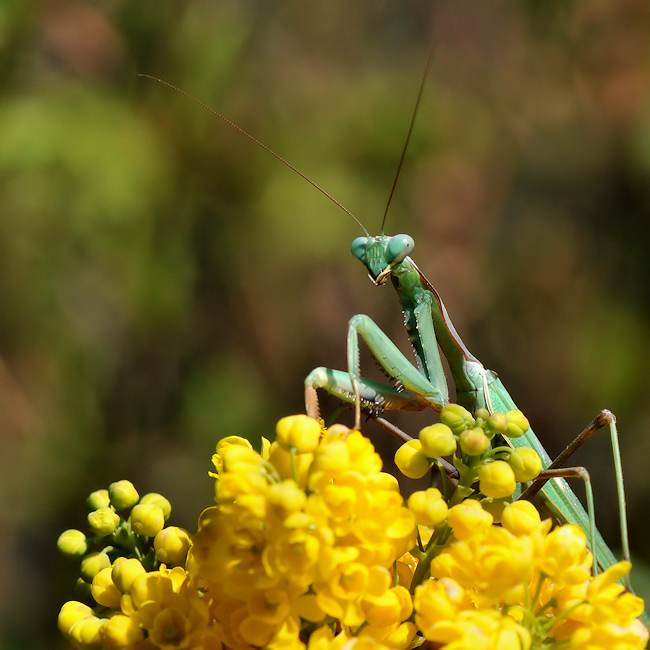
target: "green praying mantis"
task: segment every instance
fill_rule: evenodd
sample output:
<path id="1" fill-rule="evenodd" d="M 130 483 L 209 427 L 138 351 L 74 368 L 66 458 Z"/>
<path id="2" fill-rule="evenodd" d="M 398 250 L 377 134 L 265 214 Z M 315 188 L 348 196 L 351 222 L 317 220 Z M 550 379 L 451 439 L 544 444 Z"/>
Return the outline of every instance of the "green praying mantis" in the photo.
<path id="1" fill-rule="evenodd" d="M 320 367 L 313 370 L 305 380 L 305 402 L 308 415 L 319 418 L 317 389 L 323 389 L 355 407 L 355 427 L 359 428 L 362 408 L 374 414 L 389 410 L 421 410 L 427 408 L 439 411 L 451 401 L 440 354 L 441 350 L 448 363 L 456 394 L 456 402 L 474 414 L 480 409 L 486 409 L 491 413 L 508 411 L 518 408 L 496 373 L 487 369 L 468 349 L 457 332 L 438 292 L 410 257 L 415 245 L 414 240 L 407 234 L 385 235 L 386 218 L 406 152 L 435 49 L 435 43 L 430 52 L 395 178 L 383 217 L 380 236 L 372 236 L 358 219 L 351 215 L 365 233 L 351 244 L 352 255 L 364 265 L 373 284 L 380 287 L 390 280 L 396 291 L 404 317 L 404 322 L 417 362 L 414 366 L 368 315 L 355 315 L 349 322 L 347 341 L 347 372 Z M 531 499 L 536 496 L 559 522 L 576 524 L 587 532 L 594 558 L 594 568 L 605 569 L 618 561 L 596 528 L 591 483 L 587 470 L 581 467 L 565 468 L 564 464 L 575 450 L 600 428 L 609 424 L 613 450 L 619 506 L 623 558 L 630 560 L 624 490 L 616 420 L 611 412 L 604 410 L 553 462 L 531 428 L 520 438 L 504 439 L 513 448 L 526 446 L 538 452 L 544 469 L 539 480 L 519 497 Z M 386 384 L 363 378 L 360 369 L 359 338 L 362 338 L 392 383 Z M 585 482 L 589 514 L 566 482 L 565 477 L 579 477 Z M 409 438 L 381 418 L 375 418 L 387 429 L 402 439 Z"/>
<path id="2" fill-rule="evenodd" d="M 379 416 L 386 410 L 420 410 L 428 408 L 439 411 L 450 402 L 449 391 L 440 353 L 444 355 L 448 363 L 458 402 L 473 414 L 479 409 L 487 409 L 490 413 L 511 411 L 517 407 L 496 373 L 489 370 L 469 351 L 458 334 L 438 293 L 410 257 L 414 247 L 414 239 L 404 234 L 389 236 L 383 233 L 386 217 L 404 159 L 435 48 L 430 53 L 395 179 L 385 211 L 380 235 L 372 236 L 358 219 L 338 201 L 299 170 L 229 119 L 189 94 L 165 81 L 149 75 L 138 75 L 153 79 L 185 95 L 242 133 L 312 185 L 345 212 L 362 228 L 364 235 L 352 241 L 352 255 L 364 264 L 373 283 L 379 287 L 390 280 L 396 290 L 417 362 L 413 364 L 367 315 L 354 315 L 349 323 L 347 342 L 347 372 L 320 367 L 313 370 L 305 380 L 305 400 L 308 416 L 320 417 L 317 389 L 323 389 L 355 407 L 355 427 L 360 425 L 361 410 L 367 410 L 388 430 L 404 439 L 411 438 Z M 587 532 L 591 548 L 599 567 L 604 570 L 616 562 L 616 558 L 595 527 L 593 501 L 588 473 L 582 468 L 562 468 L 570 455 L 599 428 L 609 424 L 612 441 L 619 499 L 623 556 L 629 558 L 623 482 L 615 419 L 609 411 L 603 411 L 553 463 L 531 428 L 522 437 L 506 441 L 513 447 L 531 447 L 540 455 L 544 469 L 538 480 L 519 498 L 537 498 L 560 523 L 574 523 Z M 363 339 L 393 383 L 384 384 L 362 377 L 360 369 L 359 336 Z M 569 486 L 564 477 L 580 477 L 585 481 L 589 515 Z M 650 619 L 644 615 L 646 625 Z"/>

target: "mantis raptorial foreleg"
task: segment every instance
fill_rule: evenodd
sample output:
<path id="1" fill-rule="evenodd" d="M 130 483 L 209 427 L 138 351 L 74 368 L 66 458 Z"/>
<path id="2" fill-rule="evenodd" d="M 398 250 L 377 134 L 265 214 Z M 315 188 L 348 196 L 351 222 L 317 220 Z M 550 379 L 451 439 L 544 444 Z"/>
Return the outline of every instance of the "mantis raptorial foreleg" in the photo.
<path id="1" fill-rule="evenodd" d="M 347 347 L 348 372 L 347 377 L 341 372 L 318 367 L 305 380 L 307 414 L 318 418 L 318 402 L 315 388 L 321 388 L 355 405 L 355 429 L 360 427 L 360 413 L 362 406 L 371 410 L 420 410 L 430 407 L 438 411 L 449 402 L 448 389 L 435 339 L 430 307 L 424 304 L 415 309 L 419 330 L 434 343 L 428 347 L 427 361 L 434 370 L 431 382 L 421 370 L 415 367 L 380 328 L 367 315 L 356 315 L 349 321 Z M 397 383 L 394 387 L 362 378 L 360 370 L 359 337 L 363 339 L 388 376 Z"/>

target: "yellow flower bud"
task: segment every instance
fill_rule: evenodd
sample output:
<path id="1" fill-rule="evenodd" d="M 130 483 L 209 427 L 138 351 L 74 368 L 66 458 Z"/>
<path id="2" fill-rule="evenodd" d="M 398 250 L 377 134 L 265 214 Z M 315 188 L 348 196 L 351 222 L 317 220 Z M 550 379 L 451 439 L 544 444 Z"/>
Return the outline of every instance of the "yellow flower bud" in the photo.
<path id="1" fill-rule="evenodd" d="M 507 506 L 502 515 L 502 526 L 515 535 L 520 536 L 532 533 L 541 521 L 539 513 L 535 507 L 531 502 L 523 500 L 519 500 Z"/>
<path id="2" fill-rule="evenodd" d="M 526 482 L 535 479 L 539 474 L 542 468 L 542 463 L 541 459 L 535 450 L 527 447 L 522 447 L 513 451 L 508 461 L 514 472 L 516 482 Z"/>
<path id="3" fill-rule="evenodd" d="M 109 493 L 107 489 L 101 489 L 93 492 L 89 495 L 86 501 L 86 506 L 88 511 L 93 511 L 98 509 L 102 507 L 106 507 L 110 505 L 110 500 Z"/>
<path id="4" fill-rule="evenodd" d="M 181 528 L 173 526 L 169 526 L 157 533 L 154 539 L 154 546 L 157 559 L 162 562 L 169 565 L 184 565 L 188 551 L 191 545 L 191 541 L 189 533 L 185 530 Z"/>
<path id="5" fill-rule="evenodd" d="M 108 488 L 110 499 L 110 504 L 118 511 L 126 509 L 131 507 L 137 503 L 139 499 L 138 493 L 133 484 L 127 480 L 123 480 L 112 483 Z"/>
<path id="6" fill-rule="evenodd" d="M 159 506 L 152 503 L 146 504 L 138 504 L 133 507 L 130 515 L 130 519 L 132 530 L 137 534 L 149 537 L 154 537 L 163 528 L 165 519 L 163 511 Z"/>
<path id="7" fill-rule="evenodd" d="M 498 460 L 497 461 L 486 463 L 479 469 L 479 488 L 482 494 L 489 497 L 496 498 L 504 498 L 512 495 L 516 488 L 516 483 L 513 471 L 509 464 L 504 461 Z"/>
<path id="8" fill-rule="evenodd" d="M 417 523 L 424 526 L 433 527 L 445 520 L 448 511 L 448 507 L 439 490 L 435 488 L 430 488 L 425 491 L 419 491 L 412 493 L 408 500 L 408 508 L 414 513 Z"/>
<path id="9" fill-rule="evenodd" d="M 453 433 L 449 426 L 439 423 L 423 428 L 419 434 L 419 439 L 422 445 L 423 452 L 430 458 L 434 458 L 442 456 L 448 456 L 452 454 L 456 451 L 457 443 Z"/>
<path id="10" fill-rule="evenodd" d="M 513 409 L 506 414 L 508 422 L 506 434 L 508 437 L 515 438 L 522 436 L 530 427 L 529 423 L 527 419 L 519 409 Z"/>
<path id="11" fill-rule="evenodd" d="M 92 595 L 96 602 L 112 609 L 118 610 L 120 606 L 121 593 L 112 581 L 112 568 L 109 567 L 102 570 L 94 576 L 92 583 Z"/>
<path id="12" fill-rule="evenodd" d="M 92 532 L 99 537 L 105 537 L 113 533 L 119 524 L 120 522 L 120 516 L 110 507 L 103 507 L 88 514 L 87 519 L 88 524 Z"/>
<path id="13" fill-rule="evenodd" d="M 505 413 L 497 412 L 491 415 L 487 420 L 485 426 L 485 430 L 488 436 L 492 437 L 497 434 L 505 435 L 508 425 L 508 420 Z"/>
<path id="14" fill-rule="evenodd" d="M 442 423 L 450 427 L 450 428 L 454 434 L 459 435 L 465 430 L 475 426 L 475 419 L 467 409 L 457 404 L 449 404 L 443 408 L 440 414 L 440 418 Z"/>
<path id="15" fill-rule="evenodd" d="M 141 562 L 135 558 L 124 558 L 121 562 L 116 561 L 113 566 L 111 576 L 113 582 L 122 594 L 127 594 L 134 581 L 138 576 L 146 572 Z"/>
<path id="16" fill-rule="evenodd" d="M 64 637 L 69 638 L 69 631 L 74 624 L 86 617 L 91 616 L 94 614 L 93 610 L 88 606 L 78 601 L 67 601 L 61 608 L 57 621 L 58 627 Z"/>
<path id="17" fill-rule="evenodd" d="M 431 464 L 426 455 L 422 450 L 422 446 L 419 440 L 410 440 L 399 448 L 395 455 L 395 464 L 403 474 L 409 478 L 417 479 L 423 477 L 427 472 L 431 466 Z"/>
<path id="18" fill-rule="evenodd" d="M 119 650 L 134 647 L 144 640 L 144 633 L 135 620 L 127 616 L 119 614 L 109 619 L 104 625 L 102 632 L 103 647 L 107 650 Z"/>
<path id="19" fill-rule="evenodd" d="M 319 422 L 305 415 L 296 415 L 282 418 L 276 425 L 277 442 L 283 448 L 287 450 L 294 448 L 298 454 L 314 452 L 318 446 L 321 433 L 321 428 Z"/>
<path id="20" fill-rule="evenodd" d="M 447 517 L 447 522 L 454 532 L 455 537 L 460 540 L 469 539 L 471 536 L 486 530 L 492 525 L 493 519 L 492 515 L 484 510 L 479 502 L 473 499 L 467 499 L 460 504 L 455 506 L 450 509 Z"/>
<path id="21" fill-rule="evenodd" d="M 73 624 L 69 631 L 69 639 L 75 647 L 87 649 L 96 648 L 98 649 L 102 647 L 102 642 L 101 635 L 103 628 L 104 622 L 96 616 L 88 616 Z"/>
<path id="22" fill-rule="evenodd" d="M 140 501 L 141 504 L 145 504 L 152 503 L 160 507 L 163 512 L 165 521 L 169 519 L 172 509 L 171 503 L 163 495 L 156 493 L 148 493 L 141 498 Z"/>
<path id="23" fill-rule="evenodd" d="M 95 552 L 89 554 L 82 559 L 80 566 L 80 574 L 83 580 L 88 583 L 92 582 L 95 575 L 104 569 L 111 566 L 111 562 L 110 559 L 106 553 L 101 553 Z"/>
<path id="24" fill-rule="evenodd" d="M 490 447 L 490 440 L 482 429 L 478 427 L 465 430 L 460 434 L 459 441 L 460 446 L 463 452 L 470 456 L 479 456 L 487 452 Z"/>
<path id="25" fill-rule="evenodd" d="M 86 553 L 88 547 L 85 534 L 81 531 L 74 529 L 70 529 L 63 532 L 59 537 L 57 541 L 57 547 L 60 553 L 64 556 L 73 559 L 81 557 Z"/>

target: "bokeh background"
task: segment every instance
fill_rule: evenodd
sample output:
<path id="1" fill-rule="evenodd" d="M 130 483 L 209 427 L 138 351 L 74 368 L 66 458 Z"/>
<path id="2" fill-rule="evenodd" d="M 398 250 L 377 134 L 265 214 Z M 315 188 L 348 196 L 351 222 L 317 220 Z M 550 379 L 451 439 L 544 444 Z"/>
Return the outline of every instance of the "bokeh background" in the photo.
<path id="1" fill-rule="evenodd" d="M 353 313 L 370 313 L 406 351 L 408 347 L 392 288 L 375 289 L 349 253 L 349 243 L 361 232 L 351 219 L 280 163 L 192 101 L 137 74 L 160 76 L 208 103 L 270 146 L 338 198 L 372 230 L 378 229 L 432 41 L 440 41 L 386 230 L 410 233 L 416 240 L 415 259 L 441 293 L 468 348 L 500 375 L 553 456 L 605 406 L 619 415 L 637 589 L 648 596 L 650 474 L 650 265 L 648 261 L 650 202 L 650 7 L 641 0 L 523 0 L 300 2 L 118 0 L 102 3 L 67 0 L 3 0 L 0 14 L 0 648 L 65 648 L 55 628 L 56 613 L 71 592 L 75 569 L 56 556 L 55 539 L 64 528 L 84 526 L 83 500 L 90 491 L 126 477 L 142 492 L 161 491 L 174 503 L 172 522 L 194 531 L 199 511 L 211 504 L 210 456 L 222 435 L 271 436 L 276 418 L 303 409 L 302 378 L 316 365 L 345 368 L 345 325 Z M 613 477 L 607 435 L 601 435 L 579 454 L 595 479 L 599 525 L 614 547 L 618 546 Z M 411 434 L 435 418 L 428 412 L 394 418 Z M 389 456 L 394 444 L 369 424 L 368 430 Z"/>

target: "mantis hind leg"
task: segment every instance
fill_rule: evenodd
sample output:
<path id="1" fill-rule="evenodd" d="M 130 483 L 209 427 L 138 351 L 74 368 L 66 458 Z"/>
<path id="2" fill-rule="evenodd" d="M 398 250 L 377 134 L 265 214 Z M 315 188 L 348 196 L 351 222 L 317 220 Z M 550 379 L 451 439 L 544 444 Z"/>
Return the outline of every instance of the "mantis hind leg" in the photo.
<path id="1" fill-rule="evenodd" d="M 532 485 L 522 494 L 522 498 L 530 499 L 544 487 L 544 482 L 557 474 L 574 452 L 578 449 L 597 431 L 605 426 L 609 425 L 615 471 L 619 509 L 622 553 L 623 559 L 629 561 L 630 557 L 624 485 L 618 435 L 615 415 L 605 408 L 565 449 L 540 475 L 541 480 Z M 576 472 L 566 476 L 578 476 L 584 480 L 586 486 L 592 544 L 592 548 L 596 561 L 596 553 L 600 545 L 595 530 L 593 511 L 593 497 L 587 471 L 583 468 L 565 468 L 565 472 Z M 609 563 L 609 558 L 605 558 L 604 566 Z M 625 581 L 629 589 L 629 576 Z"/>

